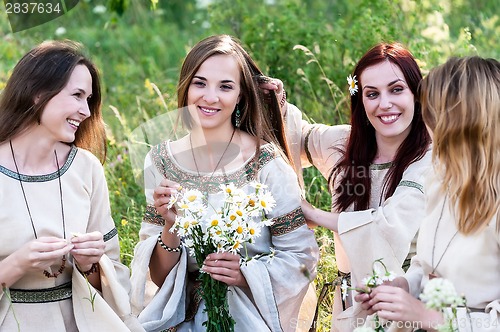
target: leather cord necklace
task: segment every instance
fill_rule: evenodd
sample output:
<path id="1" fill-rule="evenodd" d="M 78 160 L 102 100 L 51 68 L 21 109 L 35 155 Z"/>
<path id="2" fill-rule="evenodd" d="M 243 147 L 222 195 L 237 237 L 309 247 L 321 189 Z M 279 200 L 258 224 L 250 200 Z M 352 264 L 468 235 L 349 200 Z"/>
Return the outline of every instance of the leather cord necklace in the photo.
<path id="1" fill-rule="evenodd" d="M 212 178 L 215 172 L 219 166 L 223 158 L 231 143 L 235 133 L 236 129 L 237 128 L 234 128 L 231 136 L 229 141 L 226 146 L 223 152 L 214 169 L 208 179 L 209 180 Z M 202 176 L 200 174 L 198 165 L 195 157 L 194 152 L 192 141 L 191 134 L 189 134 L 189 138 L 191 150 L 192 157 L 195 165 L 198 176 Z"/>
<path id="2" fill-rule="evenodd" d="M 17 175 L 23 195 L 26 206 L 31 223 L 35 238 L 38 239 L 37 233 L 27 199 L 18 166 L 15 157 L 13 148 L 11 140 L 10 142 L 9 140 L 13 161 L 16 168 Z M 61 210 L 63 231 L 63 236 L 66 240 L 64 209 L 63 196 L 60 171 L 58 159 L 56 150 L 54 150 L 55 159 L 57 167 L 58 181 L 59 185 L 60 199 Z M 65 268 L 66 262 L 66 257 L 67 256 L 63 255 L 61 265 L 56 273 L 51 273 L 45 269 L 42 273 L 48 278 L 56 278 L 62 273 Z"/>
<path id="3" fill-rule="evenodd" d="M 441 221 L 448 196 L 446 194 L 443 204 L 438 221 L 436 227 L 436 229 L 434 233 L 434 237 L 432 250 L 431 263 L 432 270 L 429 274 L 429 279 L 432 279 L 438 277 L 435 273 L 435 271 L 441 262 L 445 254 L 450 246 L 452 242 L 458 234 L 458 230 L 456 231 L 449 241 L 439 259 L 436 264 L 434 266 L 435 256 L 436 240 L 437 234 Z"/>

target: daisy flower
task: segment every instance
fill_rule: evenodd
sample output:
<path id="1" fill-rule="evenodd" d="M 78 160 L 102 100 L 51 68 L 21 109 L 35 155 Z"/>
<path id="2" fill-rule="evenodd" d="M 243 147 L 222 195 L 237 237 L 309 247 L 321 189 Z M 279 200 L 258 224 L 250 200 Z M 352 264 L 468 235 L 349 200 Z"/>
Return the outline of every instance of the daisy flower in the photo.
<path id="1" fill-rule="evenodd" d="M 357 82 L 356 75 L 352 76 L 350 74 L 347 78 L 347 80 L 349 87 L 349 91 L 351 96 L 358 92 L 358 87 Z"/>

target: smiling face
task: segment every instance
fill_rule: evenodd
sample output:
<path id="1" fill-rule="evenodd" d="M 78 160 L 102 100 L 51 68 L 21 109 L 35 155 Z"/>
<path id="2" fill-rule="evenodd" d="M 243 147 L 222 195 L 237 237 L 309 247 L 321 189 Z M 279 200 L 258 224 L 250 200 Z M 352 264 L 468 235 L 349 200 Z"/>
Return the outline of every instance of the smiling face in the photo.
<path id="1" fill-rule="evenodd" d="M 88 100 L 92 94 L 92 78 L 88 69 L 85 65 L 77 65 L 73 71 L 65 87 L 48 102 L 45 107 L 42 114 L 39 129 L 44 130 L 55 141 L 70 143 L 75 140 L 75 134 L 81 122 L 90 117 L 90 112 L 88 104 Z"/>
<path id="2" fill-rule="evenodd" d="M 188 95 L 187 99 L 190 113 L 193 119 L 195 124 L 199 124 L 203 129 L 224 128 L 230 128 L 232 131 L 231 115 L 240 99 L 240 68 L 236 59 L 230 55 L 214 55 L 206 60 L 200 67 L 191 81 L 188 91 Z"/>
<path id="3" fill-rule="evenodd" d="M 400 144 L 407 137 L 411 129 L 411 124 L 413 119 L 415 98 L 408 85 L 400 68 L 389 61 L 385 61 L 378 64 L 368 67 L 361 73 L 360 78 L 362 89 L 362 98 L 367 117 L 374 128 L 377 141 L 384 140 L 398 141 Z"/>

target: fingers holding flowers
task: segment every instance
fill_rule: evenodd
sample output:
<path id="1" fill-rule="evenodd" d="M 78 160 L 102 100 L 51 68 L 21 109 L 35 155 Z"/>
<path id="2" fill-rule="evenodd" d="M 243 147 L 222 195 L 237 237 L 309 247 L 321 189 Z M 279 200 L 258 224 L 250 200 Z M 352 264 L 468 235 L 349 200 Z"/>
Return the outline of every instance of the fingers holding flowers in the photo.
<path id="1" fill-rule="evenodd" d="M 105 244 L 102 233 L 97 231 L 89 233 L 83 234 L 79 234 L 75 233 L 71 239 L 71 242 L 74 247 L 71 251 L 74 259 L 77 263 L 81 271 L 86 271 L 92 268 L 93 264 L 98 263 L 105 251 Z"/>
<path id="2" fill-rule="evenodd" d="M 166 222 L 171 224 L 175 221 L 175 217 L 177 213 L 175 206 L 173 203 L 172 198 L 182 189 L 180 185 L 173 181 L 167 179 L 163 179 L 160 183 L 154 190 L 153 195 L 154 205 L 158 213 L 164 218 Z"/>
<path id="3" fill-rule="evenodd" d="M 241 271 L 240 266 L 240 257 L 239 255 L 227 252 L 215 253 L 208 255 L 204 262 L 202 270 L 210 275 L 214 279 L 225 283 L 230 286 L 248 287 L 247 281 Z"/>
<path id="4" fill-rule="evenodd" d="M 67 254 L 73 248 L 73 244 L 64 239 L 55 237 L 41 237 L 27 243 L 18 250 L 12 256 L 17 265 L 24 271 L 42 271 L 48 269 L 53 265 L 60 264 L 61 257 Z"/>

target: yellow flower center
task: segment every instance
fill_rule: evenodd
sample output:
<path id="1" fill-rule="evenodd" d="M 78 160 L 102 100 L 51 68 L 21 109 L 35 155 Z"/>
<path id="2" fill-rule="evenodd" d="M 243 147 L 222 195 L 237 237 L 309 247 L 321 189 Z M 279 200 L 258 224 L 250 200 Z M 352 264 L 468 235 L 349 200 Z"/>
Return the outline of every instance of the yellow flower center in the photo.
<path id="1" fill-rule="evenodd" d="M 235 215 L 231 215 L 230 218 L 231 221 L 233 221 L 237 218 L 236 217 Z"/>
<path id="2" fill-rule="evenodd" d="M 236 230 L 238 234 L 242 234 L 243 230 L 244 229 L 240 226 L 238 226 L 238 228 Z"/>
<path id="3" fill-rule="evenodd" d="M 191 202 L 195 201 L 197 197 L 196 195 L 191 195 L 186 198 Z"/>
<path id="4" fill-rule="evenodd" d="M 241 217 L 243 215 L 242 211 L 238 210 L 235 212 Z"/>
<path id="5" fill-rule="evenodd" d="M 267 205 L 265 201 L 260 201 L 261 206 L 265 208 L 267 207 Z"/>
<path id="6" fill-rule="evenodd" d="M 351 82 L 351 89 L 354 89 L 355 87 L 355 82 L 353 79 Z"/>
<path id="7" fill-rule="evenodd" d="M 255 229 L 251 228 L 249 231 L 250 235 L 254 235 L 255 233 Z"/>
<path id="8" fill-rule="evenodd" d="M 250 205 L 248 206 L 254 207 L 255 205 L 255 201 L 253 200 L 249 200 L 248 204 Z"/>
<path id="9" fill-rule="evenodd" d="M 219 220 L 216 219 L 212 220 L 211 225 L 212 226 L 217 226 L 218 225 L 218 221 Z"/>

